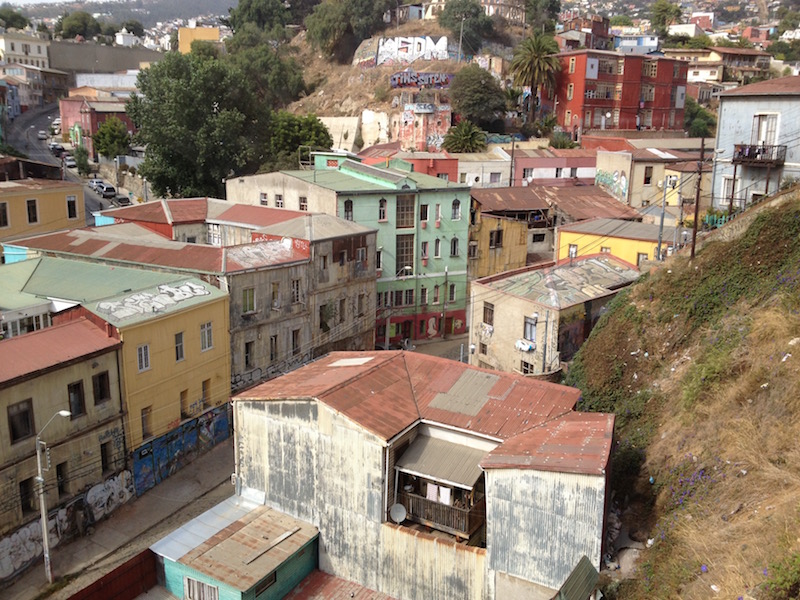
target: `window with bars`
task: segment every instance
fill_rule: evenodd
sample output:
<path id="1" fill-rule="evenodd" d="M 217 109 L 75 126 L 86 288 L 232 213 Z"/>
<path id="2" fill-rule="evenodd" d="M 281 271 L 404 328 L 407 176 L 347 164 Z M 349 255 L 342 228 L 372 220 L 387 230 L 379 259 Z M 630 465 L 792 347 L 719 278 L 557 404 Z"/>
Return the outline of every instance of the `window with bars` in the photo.
<path id="1" fill-rule="evenodd" d="M 412 266 L 414 257 L 414 234 L 404 234 L 396 236 L 396 268 L 399 273 L 405 266 Z M 410 274 L 403 271 L 404 275 Z"/>
<path id="2" fill-rule="evenodd" d="M 351 221 L 353 220 L 353 201 L 349 199 L 344 201 L 344 219 Z"/>
<path id="3" fill-rule="evenodd" d="M 414 195 L 397 195 L 396 218 L 396 228 L 410 228 L 415 226 L 415 217 L 414 206 L 415 200 Z"/>
<path id="4" fill-rule="evenodd" d="M 483 323 L 490 325 L 494 325 L 494 303 L 484 302 L 483 305 Z"/>
<path id="5" fill-rule="evenodd" d="M 387 200 L 384 198 L 379 199 L 378 221 L 387 221 Z"/>
<path id="6" fill-rule="evenodd" d="M 300 290 L 300 279 L 293 279 L 291 285 L 292 303 L 299 303 L 301 299 Z"/>

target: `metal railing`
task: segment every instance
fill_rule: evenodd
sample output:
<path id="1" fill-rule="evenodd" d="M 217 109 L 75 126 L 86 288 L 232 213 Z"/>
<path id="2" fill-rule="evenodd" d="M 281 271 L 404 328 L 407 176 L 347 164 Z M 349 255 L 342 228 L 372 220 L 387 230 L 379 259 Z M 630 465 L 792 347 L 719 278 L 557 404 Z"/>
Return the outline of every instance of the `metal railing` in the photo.
<path id="1" fill-rule="evenodd" d="M 734 149 L 733 164 L 745 164 L 753 166 L 778 166 L 784 164 L 787 147 L 784 145 L 765 145 L 737 144 Z"/>

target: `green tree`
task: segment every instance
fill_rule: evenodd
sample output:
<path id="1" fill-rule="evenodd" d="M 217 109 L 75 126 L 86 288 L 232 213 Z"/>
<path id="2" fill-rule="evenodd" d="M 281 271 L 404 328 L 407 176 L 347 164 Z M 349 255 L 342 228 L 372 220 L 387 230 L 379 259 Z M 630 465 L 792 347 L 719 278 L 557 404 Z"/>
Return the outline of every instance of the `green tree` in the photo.
<path id="1" fill-rule="evenodd" d="M 660 36 L 666 36 L 670 25 L 679 22 L 682 14 L 682 10 L 678 4 L 674 4 L 666 0 L 657 0 L 651 5 L 650 14 L 651 25 L 655 32 Z"/>
<path id="2" fill-rule="evenodd" d="M 627 27 L 633 26 L 633 22 L 631 18 L 627 15 L 616 15 L 610 18 L 610 26 L 622 27 L 629 26 Z"/>
<path id="3" fill-rule="evenodd" d="M 505 111 L 506 103 L 505 95 L 498 82 L 490 73 L 473 62 L 456 73 L 450 87 L 450 96 L 454 111 L 462 117 L 480 126 L 489 124 L 494 121 Z"/>
<path id="4" fill-rule="evenodd" d="M 79 174 L 82 175 L 87 175 L 90 171 L 89 163 L 88 158 L 88 151 L 84 146 L 79 146 L 74 149 L 73 154 Z"/>
<path id="5" fill-rule="evenodd" d="M 47 26 L 47 25 L 42 22 L 41 22 L 37 25 L 36 29 L 37 33 L 44 34 L 45 34 L 48 40 L 52 40 L 52 34 L 50 30 Z"/>
<path id="6" fill-rule="evenodd" d="M 556 75 L 560 71 L 561 65 L 557 55 L 558 47 L 553 37 L 546 34 L 537 34 L 527 38 L 516 48 L 510 67 L 510 72 L 513 76 L 515 85 L 524 86 L 530 86 L 531 94 L 529 105 L 529 122 L 534 122 L 538 96 L 542 87 L 552 87 L 555 82 Z"/>
<path id="7" fill-rule="evenodd" d="M 142 23 L 137 20 L 130 19 L 122 22 L 121 28 L 123 28 L 130 33 L 140 38 L 144 36 L 144 27 Z"/>
<path id="8" fill-rule="evenodd" d="M 306 18 L 305 23 L 309 42 L 315 47 L 343 62 L 350 58 L 359 43 L 384 27 L 383 16 L 392 0 L 325 0 L 313 8 L 313 12 Z"/>
<path id="9" fill-rule="evenodd" d="M 253 172 L 264 161 L 270 109 L 259 101 L 243 73 L 233 65 L 222 60 L 191 54 L 186 55 L 170 52 L 160 61 L 140 72 L 137 82 L 138 93 L 127 102 L 127 112 L 138 129 L 135 140 L 147 147 L 147 155 L 139 171 L 150 181 L 155 194 L 176 197 L 203 196 L 222 197 L 224 190 L 224 180 L 230 176 L 245 172 Z"/>
<path id="10" fill-rule="evenodd" d="M 71 39 L 80 36 L 86 39 L 90 39 L 101 32 L 100 23 L 86 11 L 77 11 L 63 17 L 61 21 L 61 34 L 64 39 Z"/>
<path id="11" fill-rule="evenodd" d="M 228 60 L 242 71 L 250 82 L 258 98 L 272 107 L 282 107 L 297 99 L 306 89 L 301 68 L 293 57 L 288 55 L 291 48 L 287 45 L 279 45 L 271 43 L 269 34 L 259 29 L 253 23 L 247 23 L 234 34 L 227 42 Z"/>
<path id="12" fill-rule="evenodd" d="M 29 19 L 22 15 L 19 10 L 8 4 L 3 4 L 0 8 L 0 20 L 7 29 L 25 29 L 30 23 Z"/>
<path id="13" fill-rule="evenodd" d="M 127 127 L 125 123 L 115 116 L 111 116 L 100 125 L 97 131 L 93 136 L 94 147 L 99 154 L 109 158 L 113 158 L 117 156 L 126 154 L 130 145 L 130 135 Z"/>
<path id="14" fill-rule="evenodd" d="M 289 164 L 297 169 L 299 156 L 298 151 L 302 145 L 317 149 L 330 149 L 333 144 L 332 138 L 327 128 L 315 115 L 297 116 L 286 111 L 275 112 L 271 120 L 268 161 L 260 167 L 260 171 L 268 171 L 283 168 L 283 165 Z"/>
<path id="15" fill-rule="evenodd" d="M 486 139 L 486 134 L 470 121 L 464 120 L 449 129 L 445 135 L 442 146 L 447 152 L 480 152 L 485 150 L 487 146 Z"/>
<path id="16" fill-rule="evenodd" d="M 113 23 L 104 23 L 106 22 L 98 24 L 100 25 L 100 35 L 108 37 L 113 38 L 117 32 L 121 28 L 119 26 Z"/>
<path id="17" fill-rule="evenodd" d="M 568 149 L 576 147 L 577 145 L 567 133 L 562 132 L 558 132 L 553 134 L 550 138 L 550 147 L 557 149 Z"/>
<path id="18" fill-rule="evenodd" d="M 251 23 L 260 29 L 265 31 L 276 27 L 284 27 L 290 19 L 290 12 L 280 0 L 240 0 L 237 7 L 229 9 L 229 23 L 234 32 L 238 31 L 247 23 Z"/>
<path id="19" fill-rule="evenodd" d="M 561 5 L 559 0 L 525 0 L 527 22 L 533 32 L 541 33 L 550 32 L 554 32 L 559 13 L 561 12 Z"/>
<path id="20" fill-rule="evenodd" d="M 684 126 L 690 137 L 709 137 L 715 134 L 716 123 L 716 117 L 709 111 L 700 105 L 692 98 L 687 96 L 684 111 Z"/>
<path id="21" fill-rule="evenodd" d="M 476 54 L 480 50 L 484 38 L 491 36 L 493 29 L 492 20 L 485 13 L 478 0 L 448 0 L 444 8 L 438 15 L 438 21 L 441 26 L 451 32 L 455 39 L 461 39 L 462 55 Z"/>

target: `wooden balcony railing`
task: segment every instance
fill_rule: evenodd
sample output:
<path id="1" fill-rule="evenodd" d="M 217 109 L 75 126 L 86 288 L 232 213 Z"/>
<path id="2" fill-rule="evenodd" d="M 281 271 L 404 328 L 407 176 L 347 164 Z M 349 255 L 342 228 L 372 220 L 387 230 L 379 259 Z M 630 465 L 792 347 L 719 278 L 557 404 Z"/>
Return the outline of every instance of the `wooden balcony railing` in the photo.
<path id="1" fill-rule="evenodd" d="M 405 492 L 398 492 L 398 502 L 403 504 L 407 511 L 407 519 L 463 538 L 469 538 L 485 521 L 485 499 L 481 498 L 472 508 L 462 508 L 438 503 L 421 496 Z"/>
<path id="2" fill-rule="evenodd" d="M 733 163 L 751 166 L 756 166 L 771 167 L 780 166 L 784 164 L 786 153 L 786 145 L 759 145 L 737 144 L 734 149 Z"/>

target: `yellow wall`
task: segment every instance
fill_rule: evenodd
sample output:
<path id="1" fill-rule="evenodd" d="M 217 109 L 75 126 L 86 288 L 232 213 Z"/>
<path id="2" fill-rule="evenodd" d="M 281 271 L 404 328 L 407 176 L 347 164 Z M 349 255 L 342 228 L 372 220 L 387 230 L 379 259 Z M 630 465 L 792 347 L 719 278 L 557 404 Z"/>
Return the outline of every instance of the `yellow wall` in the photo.
<path id="1" fill-rule="evenodd" d="M 583 232 L 558 231 L 557 259 L 561 260 L 569 257 L 569 244 L 576 244 L 578 248 L 577 257 L 601 253 L 603 248 L 608 247 L 612 255 L 637 266 L 639 253 L 647 254 L 647 260 L 653 260 L 658 241 L 636 240 L 610 237 Z M 664 239 L 663 243 L 671 245 L 671 240 Z"/>
<path id="2" fill-rule="evenodd" d="M 470 242 L 478 242 L 477 257 L 469 260 L 469 278 L 474 279 L 526 266 L 527 256 L 527 243 L 528 227 L 526 222 L 477 213 L 476 224 L 470 228 Z M 490 248 L 490 241 L 491 231 L 502 230 L 502 246 Z"/>
<path id="3" fill-rule="evenodd" d="M 178 32 L 178 48 L 180 53 L 187 54 L 191 52 L 191 43 L 197 40 L 213 42 L 219 42 L 219 28 L 215 27 L 207 27 L 189 28 L 181 27 Z"/>
<path id="4" fill-rule="evenodd" d="M 0 226 L 0 240 L 6 240 L 64 229 L 85 226 L 84 197 L 82 184 L 65 181 L 39 180 L 0 182 L 0 204 L 5 204 L 7 215 L 8 225 L 4 227 Z M 29 223 L 27 209 L 27 200 L 35 200 L 37 222 Z M 75 198 L 75 217 L 69 219 L 67 199 L 68 195 Z M 0 207 L 0 213 L 4 208 Z"/>
<path id="5" fill-rule="evenodd" d="M 128 418 L 126 431 L 130 449 L 137 449 L 144 440 L 142 434 L 142 409 L 150 407 L 152 436 L 159 436 L 178 426 L 183 419 L 197 416 L 206 409 L 224 404 L 229 398 L 230 380 L 229 298 L 225 296 L 196 306 L 120 330 L 120 336 L 123 342 L 122 360 L 123 378 Z M 201 324 L 212 321 L 213 348 L 201 352 Z M 138 346 L 149 344 L 150 369 L 140 373 L 138 369 Z M 175 335 L 183 331 L 184 359 L 176 362 Z M 208 400 L 204 406 L 201 402 L 203 380 L 210 380 L 210 391 Z M 181 390 L 187 390 L 187 400 L 181 417 Z"/>
<path id="6" fill-rule="evenodd" d="M 676 171 L 667 167 L 665 170 L 665 176 L 672 176 L 677 177 L 677 183 L 674 189 L 668 187 L 666 200 L 668 206 L 679 206 L 678 194 L 683 197 L 685 210 L 687 210 L 686 203 L 692 203 L 688 210 L 694 211 L 694 203 L 696 196 L 696 186 L 697 172 Z M 711 204 L 711 171 L 704 171 L 701 176 L 700 201 L 700 213 L 704 214 Z M 685 214 L 684 218 L 693 218 L 693 211 L 692 214 Z"/>

